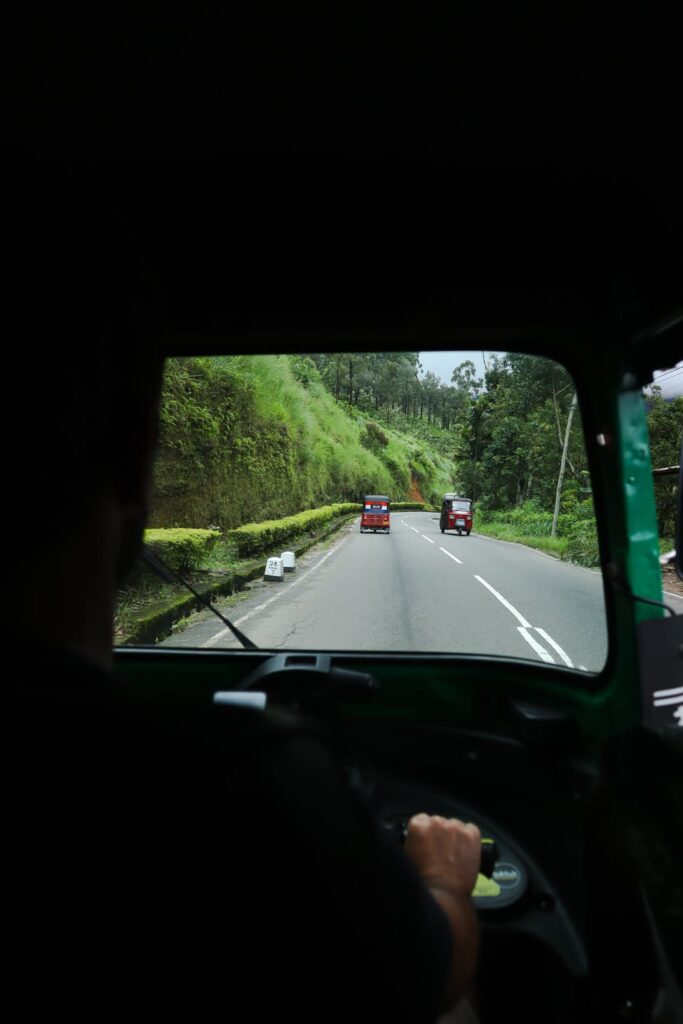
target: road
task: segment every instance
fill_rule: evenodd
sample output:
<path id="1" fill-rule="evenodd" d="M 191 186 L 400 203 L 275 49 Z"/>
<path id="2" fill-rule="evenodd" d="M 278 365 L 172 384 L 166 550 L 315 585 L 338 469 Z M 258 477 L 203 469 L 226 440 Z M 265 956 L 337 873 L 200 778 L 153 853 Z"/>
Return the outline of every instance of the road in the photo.
<path id="1" fill-rule="evenodd" d="M 472 653 L 538 660 L 592 672 L 602 669 L 607 654 L 607 631 L 601 574 L 561 561 L 526 547 L 473 534 L 469 537 L 440 533 L 438 517 L 431 513 L 393 513 L 391 534 L 359 534 L 359 519 L 346 526 L 326 545 L 318 546 L 299 561 L 296 572 L 277 583 L 258 583 L 232 608 L 217 606 L 259 646 L 268 648 L 432 653 Z M 240 646 L 229 631 L 208 611 L 197 616 L 189 627 L 165 641 L 163 645 L 215 648 Z"/>

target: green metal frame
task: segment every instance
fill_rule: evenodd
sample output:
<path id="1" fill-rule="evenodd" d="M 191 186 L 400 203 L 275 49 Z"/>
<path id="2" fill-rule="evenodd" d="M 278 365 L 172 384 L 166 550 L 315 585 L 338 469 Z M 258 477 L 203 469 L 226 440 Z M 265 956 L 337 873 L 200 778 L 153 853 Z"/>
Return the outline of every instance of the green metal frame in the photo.
<path id="1" fill-rule="evenodd" d="M 384 685 L 374 700 L 345 704 L 344 713 L 449 727 L 507 729 L 506 703 L 510 695 L 561 704 L 576 718 L 588 747 L 596 746 L 607 736 L 641 721 L 641 702 L 636 640 L 637 622 L 662 615 L 663 610 L 633 600 L 629 593 L 654 601 L 662 601 L 657 526 L 645 404 L 638 384 L 618 347 L 610 347 L 589 364 L 590 345 L 574 343 L 573 360 L 565 360 L 576 380 L 589 453 L 605 574 L 614 573 L 614 584 L 606 583 L 606 603 L 609 633 L 609 656 L 604 671 L 592 681 L 560 668 L 495 658 L 339 655 L 339 663 L 374 673 Z M 210 656 L 185 652 L 131 651 L 117 653 L 117 669 L 141 686 L 165 693 L 226 688 L 252 670 L 254 656 L 238 652 L 212 652 Z M 548 348 L 542 354 L 562 359 L 562 351 Z M 604 430 L 607 443 L 597 444 L 597 434 Z M 573 351 L 565 341 L 565 356 Z"/>

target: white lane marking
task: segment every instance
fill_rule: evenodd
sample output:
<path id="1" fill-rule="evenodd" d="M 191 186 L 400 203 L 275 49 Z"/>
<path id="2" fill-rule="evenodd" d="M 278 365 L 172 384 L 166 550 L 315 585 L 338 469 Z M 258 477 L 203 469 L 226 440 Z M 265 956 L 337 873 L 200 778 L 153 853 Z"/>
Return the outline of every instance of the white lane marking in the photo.
<path id="1" fill-rule="evenodd" d="M 429 538 L 424 535 L 421 535 L 422 537 L 430 543 L 434 544 L 435 542 Z"/>
<path id="2" fill-rule="evenodd" d="M 566 653 L 552 637 L 550 637 L 546 631 L 538 627 L 534 627 L 541 636 L 557 653 L 568 667 L 572 668 L 574 667 L 572 661 Z"/>
<path id="3" fill-rule="evenodd" d="M 235 621 L 234 625 L 240 626 L 255 615 L 262 611 L 276 600 L 305 580 L 309 575 L 315 571 L 341 546 L 342 540 L 339 546 L 332 549 L 320 559 L 320 561 L 295 581 L 287 585 L 284 590 L 280 590 L 267 600 L 240 618 Z M 225 635 L 233 635 L 228 628 L 224 628 L 207 640 L 200 644 L 201 649 L 211 647 L 218 643 Z"/>
<path id="4" fill-rule="evenodd" d="M 476 578 L 523 624 L 518 629 L 523 637 L 532 648 L 545 662 L 555 664 L 555 660 L 549 652 L 537 642 L 533 636 L 528 631 L 534 628 L 548 645 L 552 647 L 566 665 L 573 669 L 574 665 L 569 657 L 556 641 L 543 629 L 539 627 L 534 627 L 518 612 L 516 608 L 480 576 L 475 574 Z M 587 671 L 584 666 L 579 666 L 580 670 Z"/>
<path id="5" fill-rule="evenodd" d="M 544 662 L 554 664 L 554 660 L 547 650 L 541 646 L 529 632 L 526 628 L 519 626 L 517 627 L 519 632 L 536 653 L 541 657 Z"/>
<path id="6" fill-rule="evenodd" d="M 487 588 L 521 623 L 523 627 L 527 629 L 531 629 L 531 624 L 499 593 L 480 576 L 475 574 L 474 578 L 475 578 Z"/>
<path id="7" fill-rule="evenodd" d="M 463 564 L 462 561 L 448 551 L 442 547 L 440 547 L 440 550 L 459 564 Z"/>
<path id="8" fill-rule="evenodd" d="M 673 597 L 679 600 L 683 601 L 683 596 L 671 592 L 663 591 L 664 594 L 670 597 Z"/>
<path id="9" fill-rule="evenodd" d="M 655 707 L 668 705 L 679 704 L 683 705 L 683 695 L 680 695 L 676 697 L 671 697 L 659 700 L 655 700 L 653 703 Z"/>
<path id="10" fill-rule="evenodd" d="M 678 695 L 683 697 L 683 686 L 675 687 L 675 688 L 657 691 L 653 692 L 653 697 L 656 698 L 669 697 L 667 696 Z"/>
<path id="11" fill-rule="evenodd" d="M 415 528 L 411 526 L 410 529 L 414 531 L 413 532 L 419 533 L 420 531 Z"/>

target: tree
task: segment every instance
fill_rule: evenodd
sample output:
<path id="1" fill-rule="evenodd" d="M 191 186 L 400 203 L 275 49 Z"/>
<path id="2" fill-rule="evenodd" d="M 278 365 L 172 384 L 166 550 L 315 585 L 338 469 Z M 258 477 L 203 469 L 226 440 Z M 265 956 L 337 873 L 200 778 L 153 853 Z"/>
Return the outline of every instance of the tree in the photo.
<path id="1" fill-rule="evenodd" d="M 680 457 L 680 449 L 683 431 L 683 396 L 668 402 L 663 399 L 659 387 L 653 386 L 647 398 L 648 408 L 648 425 L 652 466 L 656 468 L 672 465 L 678 465 Z M 655 477 L 654 483 L 659 532 L 662 537 L 673 537 L 675 526 L 677 477 L 673 476 Z"/>
<path id="2" fill-rule="evenodd" d="M 567 422 L 565 437 L 562 453 L 556 492 L 556 498 L 551 531 L 551 536 L 555 537 L 557 533 L 557 524 L 559 512 L 565 468 L 571 432 L 572 421 L 577 403 L 577 394 L 574 393 Z"/>

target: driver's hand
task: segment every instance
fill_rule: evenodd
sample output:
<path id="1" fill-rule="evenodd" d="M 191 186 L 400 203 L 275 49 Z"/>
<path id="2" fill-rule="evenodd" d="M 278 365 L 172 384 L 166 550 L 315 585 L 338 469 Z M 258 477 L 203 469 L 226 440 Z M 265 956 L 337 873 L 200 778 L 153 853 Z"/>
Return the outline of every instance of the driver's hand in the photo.
<path id="1" fill-rule="evenodd" d="M 458 820 L 420 813 L 409 820 L 404 850 L 406 854 L 414 864 L 428 888 L 445 890 L 468 898 L 473 890 L 478 876 L 481 858 L 481 834 L 476 825 Z"/>

